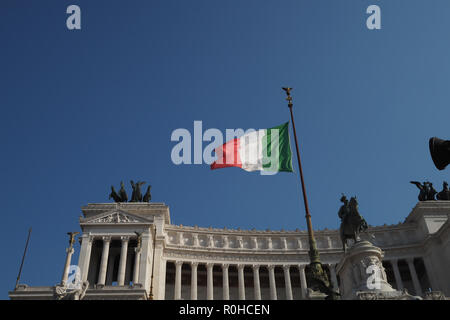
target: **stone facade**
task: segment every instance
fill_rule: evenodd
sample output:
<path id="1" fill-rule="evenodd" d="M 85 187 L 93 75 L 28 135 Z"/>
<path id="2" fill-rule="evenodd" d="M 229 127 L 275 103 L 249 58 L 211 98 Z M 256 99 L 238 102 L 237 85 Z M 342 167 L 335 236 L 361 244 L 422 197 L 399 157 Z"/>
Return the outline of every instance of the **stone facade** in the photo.
<path id="1" fill-rule="evenodd" d="M 80 236 L 81 249 L 79 257 L 80 280 L 86 287 L 81 296 L 85 299 L 147 299 L 151 296 L 155 299 L 306 299 L 310 296 L 305 271 L 309 262 L 308 249 L 308 236 L 306 231 L 235 230 L 171 225 L 169 207 L 162 203 L 99 203 L 82 207 L 83 217 L 79 218 L 82 232 Z M 393 288 L 419 296 L 438 291 L 450 297 L 450 218 L 450 201 L 426 201 L 418 203 L 402 224 L 372 227 L 364 237 L 384 252 L 383 265 L 387 280 Z M 342 260 L 343 252 L 338 230 L 315 230 L 315 236 L 322 261 L 334 287 L 339 289 L 339 278 L 336 274 L 336 265 Z M 56 299 L 55 287 L 30 287 L 22 285 L 10 293 L 10 299 Z"/>

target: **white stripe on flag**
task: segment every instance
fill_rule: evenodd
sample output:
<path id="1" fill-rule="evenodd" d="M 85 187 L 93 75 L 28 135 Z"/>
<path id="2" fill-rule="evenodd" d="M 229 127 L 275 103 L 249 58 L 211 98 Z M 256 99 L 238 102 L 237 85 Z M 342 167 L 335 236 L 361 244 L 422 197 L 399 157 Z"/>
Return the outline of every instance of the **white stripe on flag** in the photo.
<path id="1" fill-rule="evenodd" d="M 253 171 L 262 170 L 263 166 L 263 162 L 262 143 L 263 139 L 266 135 L 266 130 L 264 129 L 262 130 L 254 131 L 244 135 L 240 139 L 240 146 L 239 151 L 242 165 L 242 169 L 249 171 Z"/>

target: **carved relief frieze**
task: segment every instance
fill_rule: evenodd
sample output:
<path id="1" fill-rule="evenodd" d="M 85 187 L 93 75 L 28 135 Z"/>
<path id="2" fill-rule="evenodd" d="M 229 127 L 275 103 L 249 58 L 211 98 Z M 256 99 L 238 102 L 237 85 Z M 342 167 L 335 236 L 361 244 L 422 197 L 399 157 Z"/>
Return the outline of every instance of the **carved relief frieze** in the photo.
<path id="1" fill-rule="evenodd" d="M 80 217 L 80 225 L 88 225 L 111 224 L 141 224 L 146 225 L 155 224 L 156 221 L 154 216 L 143 216 L 126 211 L 118 209 L 104 212 L 84 218 Z M 162 227 L 159 223 L 158 225 Z"/>
<path id="2" fill-rule="evenodd" d="M 89 221 L 89 223 L 97 224 L 110 223 L 137 223 L 142 222 L 135 218 L 125 214 L 119 212 L 115 212 L 105 216 Z"/>

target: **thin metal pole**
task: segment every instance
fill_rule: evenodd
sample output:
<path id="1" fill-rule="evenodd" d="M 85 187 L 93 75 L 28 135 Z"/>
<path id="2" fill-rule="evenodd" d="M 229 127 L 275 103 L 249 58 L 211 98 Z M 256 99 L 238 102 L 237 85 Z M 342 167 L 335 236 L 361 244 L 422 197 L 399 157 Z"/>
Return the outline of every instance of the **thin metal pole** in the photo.
<path id="1" fill-rule="evenodd" d="M 153 236 L 153 246 L 152 263 L 151 280 L 151 285 L 150 289 L 149 300 L 153 300 L 153 287 L 154 269 L 155 249 L 156 235 L 156 226 L 154 225 L 152 226 L 155 227 L 151 229 L 154 229 Z"/>
<path id="2" fill-rule="evenodd" d="M 25 247 L 24 252 L 23 254 L 21 263 L 15 286 L 15 288 L 17 288 L 21 275 L 22 270 L 24 262 L 25 257 L 27 250 L 30 238 L 32 230 L 31 226 L 28 232 L 28 236 L 27 238 Z"/>
<path id="3" fill-rule="evenodd" d="M 301 184 L 306 215 L 305 213 L 309 239 L 310 251 L 309 249 L 310 262 L 308 274 L 312 282 L 316 284 L 320 283 L 318 289 L 332 299 L 335 299 L 335 295 L 331 289 L 330 291 L 330 284 L 328 277 L 323 268 L 317 248 L 311 221 L 311 215 L 309 210 L 303 173 L 299 148 L 296 131 L 293 113 L 293 107 L 292 98 L 290 95 L 291 88 L 283 88 L 287 95 L 288 106 L 290 110 L 291 119 L 295 141 Z"/>
<path id="4" fill-rule="evenodd" d="M 304 179 L 298 142 L 296 131 L 295 123 L 293 113 L 293 107 L 292 98 L 290 95 L 290 91 L 293 88 L 283 88 L 286 92 L 287 96 L 286 100 L 288 101 L 288 105 L 290 112 L 291 119 L 293 130 L 296 148 L 297 157 L 300 177 L 305 210 L 305 216 L 307 224 L 308 236 L 309 236 L 310 254 L 311 262 L 320 262 L 319 258 L 319 254 L 316 246 L 316 242 L 314 236 L 314 232 L 312 227 L 311 216 L 309 209 Z"/>

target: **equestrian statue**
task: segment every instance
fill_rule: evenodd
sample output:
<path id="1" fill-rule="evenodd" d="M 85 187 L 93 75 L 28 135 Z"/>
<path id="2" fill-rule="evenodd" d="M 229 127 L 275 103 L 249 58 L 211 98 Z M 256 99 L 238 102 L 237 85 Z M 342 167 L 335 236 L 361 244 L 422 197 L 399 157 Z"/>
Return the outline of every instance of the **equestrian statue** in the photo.
<path id="1" fill-rule="evenodd" d="M 358 203 L 356 197 L 351 197 L 349 202 L 344 194 L 340 200 L 343 204 L 338 211 L 338 215 L 341 220 L 340 231 L 340 235 L 343 247 L 345 253 L 347 245 L 347 240 L 351 239 L 355 242 L 360 241 L 358 234 L 367 230 L 368 228 L 367 222 L 365 220 L 360 214 L 358 210 Z"/>

